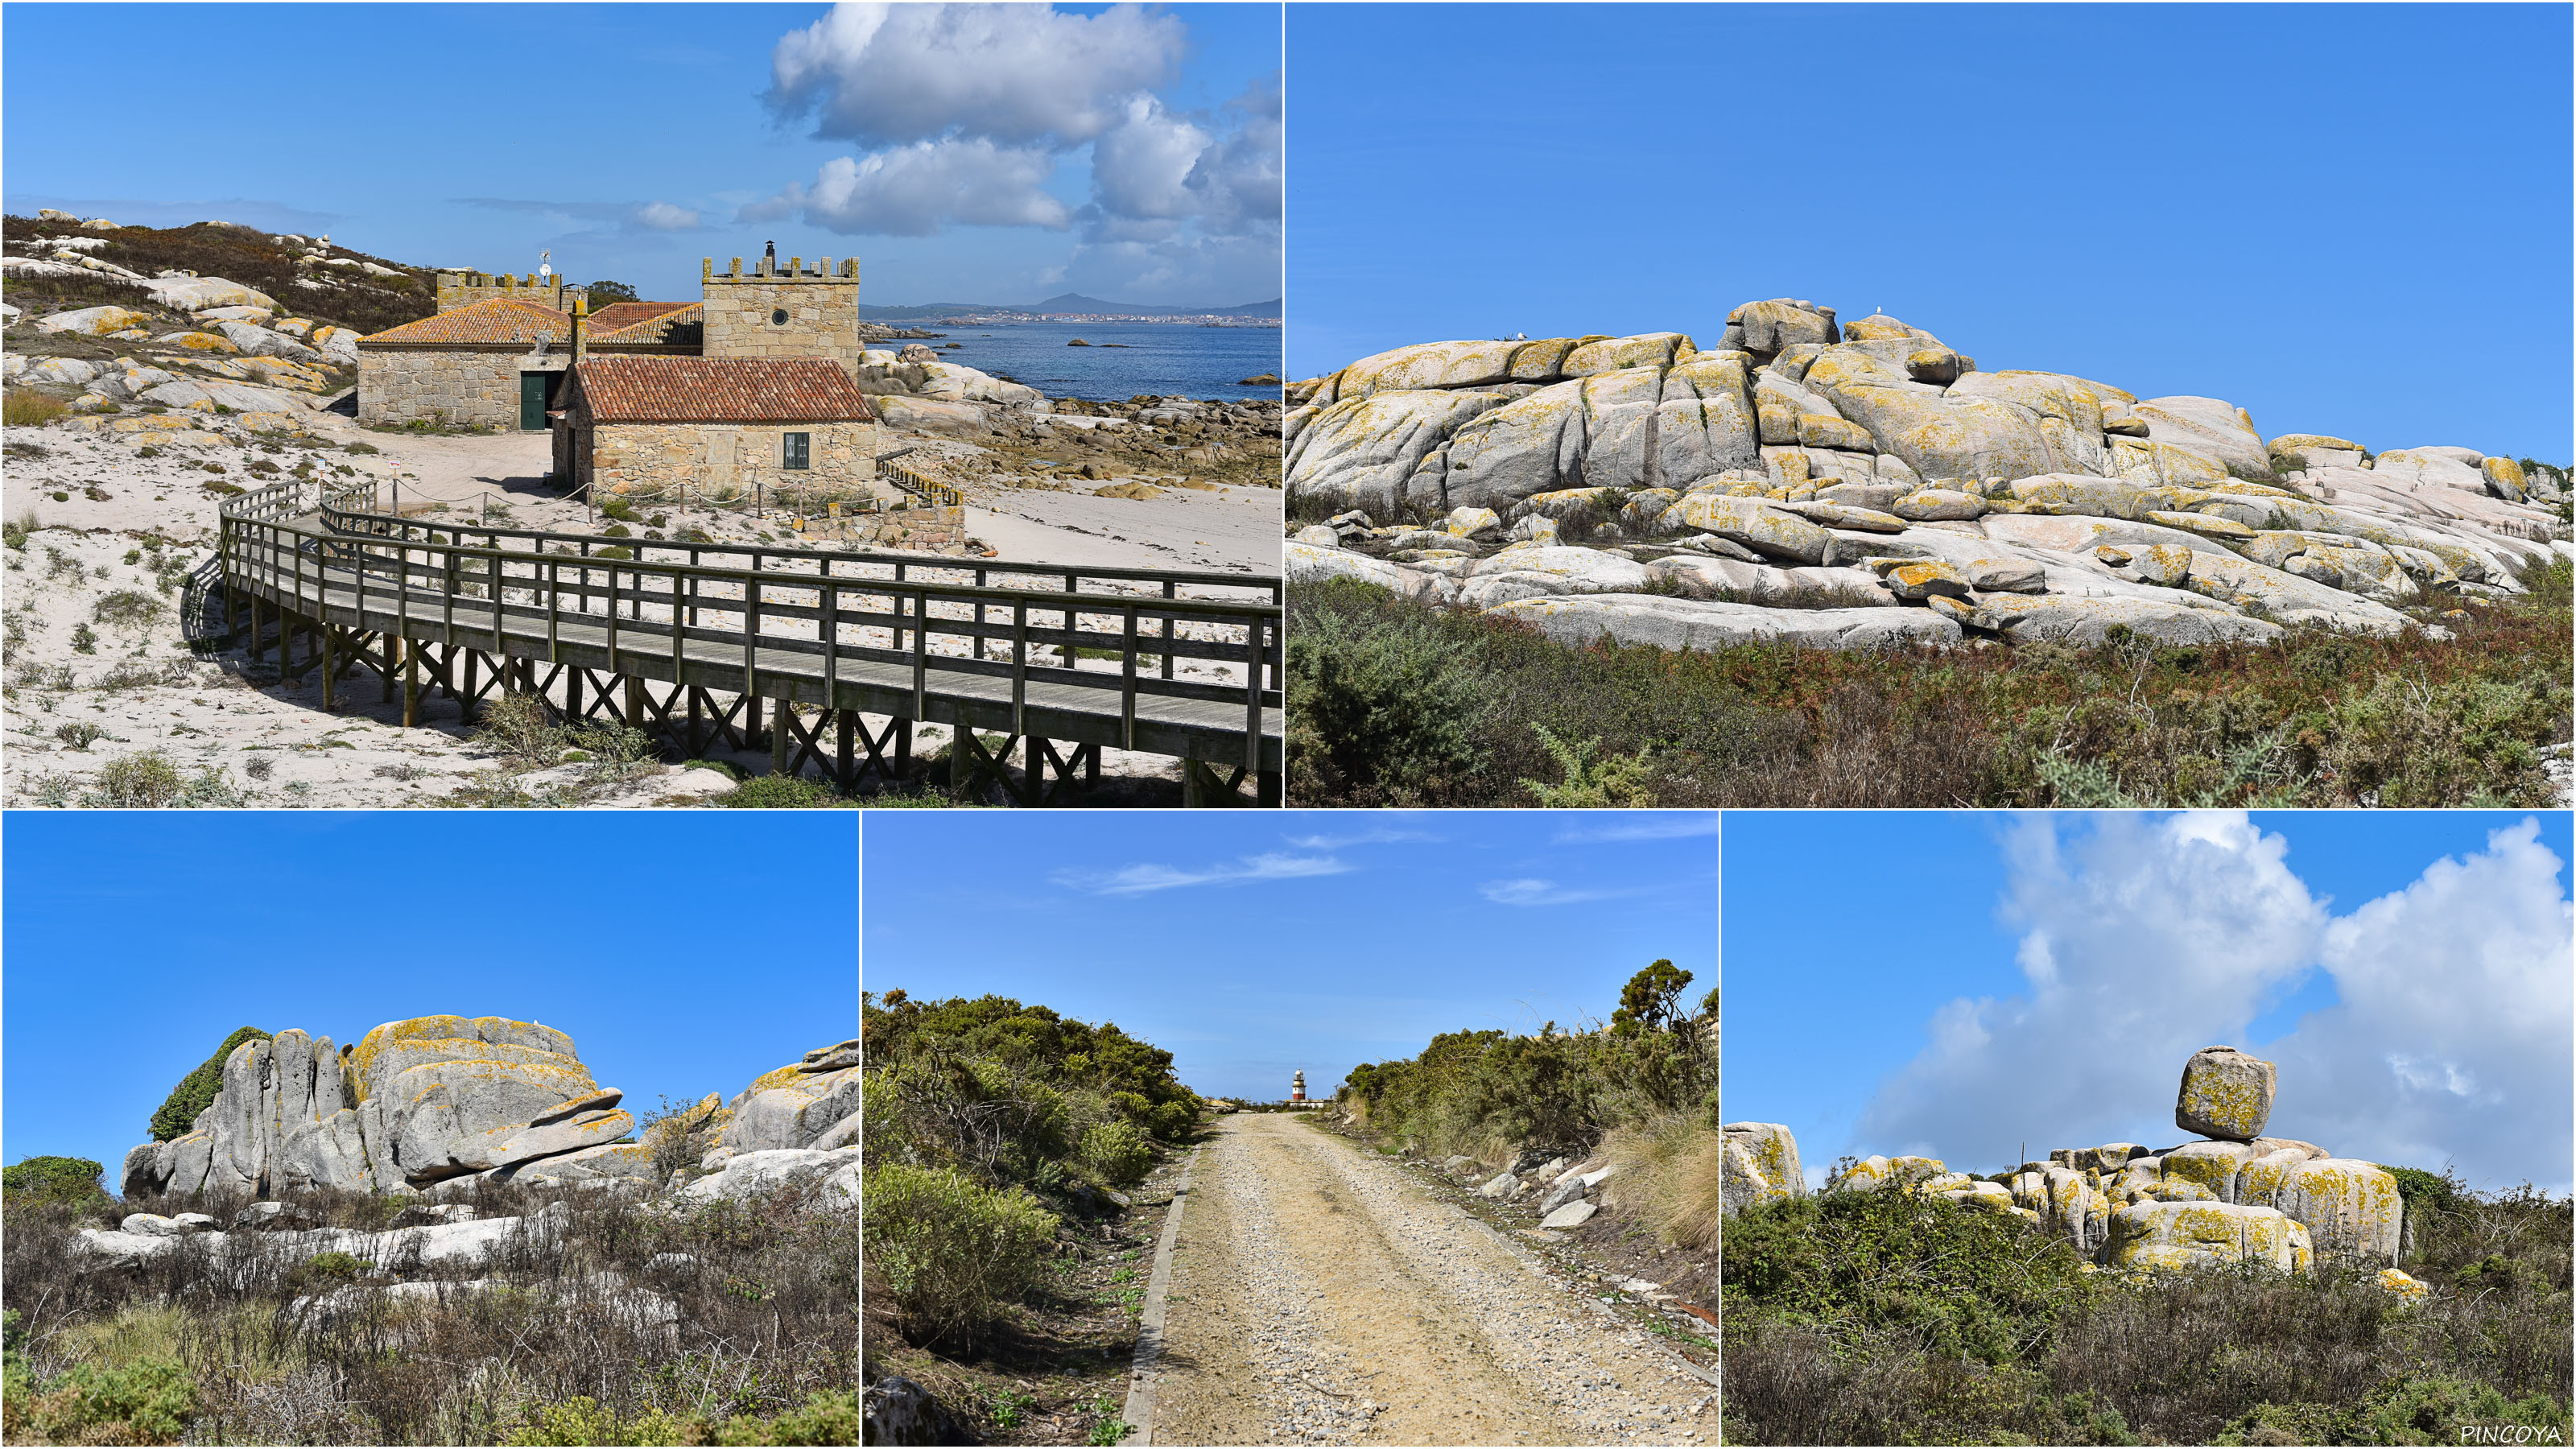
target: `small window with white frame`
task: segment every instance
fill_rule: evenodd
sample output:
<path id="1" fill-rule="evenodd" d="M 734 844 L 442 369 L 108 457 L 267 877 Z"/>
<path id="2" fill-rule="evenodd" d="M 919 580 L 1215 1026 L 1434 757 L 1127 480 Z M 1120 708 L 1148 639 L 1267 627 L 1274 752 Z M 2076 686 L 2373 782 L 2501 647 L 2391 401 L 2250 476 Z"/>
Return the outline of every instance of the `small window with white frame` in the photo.
<path id="1" fill-rule="evenodd" d="M 810 470 L 810 449 L 811 435 L 807 432 L 786 432 L 781 435 L 781 448 L 780 465 L 783 470 Z"/>

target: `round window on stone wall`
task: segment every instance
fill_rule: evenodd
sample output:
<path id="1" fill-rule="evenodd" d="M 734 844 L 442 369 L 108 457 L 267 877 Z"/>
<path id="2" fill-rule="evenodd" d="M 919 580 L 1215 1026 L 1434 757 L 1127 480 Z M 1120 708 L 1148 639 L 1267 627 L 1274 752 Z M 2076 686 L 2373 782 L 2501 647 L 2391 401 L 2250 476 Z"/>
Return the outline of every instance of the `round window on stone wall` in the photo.
<path id="1" fill-rule="evenodd" d="M 773 325 L 785 325 L 788 320 L 788 313 L 784 308 L 774 309 L 771 318 Z"/>

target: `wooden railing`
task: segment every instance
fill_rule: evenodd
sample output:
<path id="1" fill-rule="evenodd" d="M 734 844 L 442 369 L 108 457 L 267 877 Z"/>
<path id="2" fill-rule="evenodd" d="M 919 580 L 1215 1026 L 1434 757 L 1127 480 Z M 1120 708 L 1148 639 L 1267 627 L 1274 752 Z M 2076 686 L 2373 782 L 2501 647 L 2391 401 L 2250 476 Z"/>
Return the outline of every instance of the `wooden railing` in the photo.
<path id="1" fill-rule="evenodd" d="M 1283 607 L 1278 580 L 1205 572 L 1073 567 L 662 541 L 438 523 L 366 511 L 373 490 L 282 483 L 226 501 L 219 559 L 225 584 L 327 625 L 520 660 L 543 660 L 760 697 L 1227 763 L 1267 777 L 1279 770 Z M 1175 664 L 1197 661 L 1208 676 L 1185 678 Z"/>

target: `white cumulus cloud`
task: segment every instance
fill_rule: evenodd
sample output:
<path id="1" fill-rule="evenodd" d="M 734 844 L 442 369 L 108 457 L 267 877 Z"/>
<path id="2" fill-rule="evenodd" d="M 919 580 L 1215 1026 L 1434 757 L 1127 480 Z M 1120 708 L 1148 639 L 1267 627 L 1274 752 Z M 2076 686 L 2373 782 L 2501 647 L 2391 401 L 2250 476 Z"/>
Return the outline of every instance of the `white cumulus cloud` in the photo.
<path id="1" fill-rule="evenodd" d="M 2327 929 L 2320 960 L 2334 981 L 2339 1003 L 2302 1020 L 2290 1037 L 2268 1048 L 2282 1079 L 2274 1117 L 2296 1134 L 2358 1156 L 2344 1144 L 2366 1144 L 2374 1160 L 2438 1169 L 2447 1159 L 2475 1180 L 2565 1185 L 2571 1171 L 2570 1032 L 2576 1016 L 2576 966 L 2571 966 L 2570 941 L 2576 918 L 2555 877 L 2561 863 L 2539 840 L 2536 821 L 2493 833 L 2484 852 L 2434 863 L 2408 888 L 2368 903 Z"/>
<path id="2" fill-rule="evenodd" d="M 2023 1141 L 2031 1151 L 2128 1139 L 2159 1146 L 2185 1138 L 2170 1114 L 2181 1062 L 2205 1044 L 2251 1046 L 2280 1067 L 2270 1131 L 2319 1142 L 2340 1155 L 2437 1169 L 2450 1161 L 2474 1182 L 2496 1185 L 2530 1178 L 2563 1190 L 2570 1176 L 2572 1011 L 2571 908 L 2534 823 L 2495 833 L 2482 854 L 2431 863 L 2410 887 L 2335 918 L 2296 875 L 2285 841 L 2233 813 L 2163 816 L 2098 815 L 2091 835 L 2065 840 L 2056 821 L 2034 818 L 2009 837 L 2006 917 L 2024 928 L 2017 953 L 2027 990 L 2011 996 L 1948 1001 L 1928 1021 L 1929 1046 L 1880 1085 L 1855 1130 L 1863 1151 L 1919 1151 L 1979 1170 L 2005 1163 Z M 2266 1008 L 2320 969 L 2332 978 L 2338 1004 L 2303 1016 L 2284 1038 L 2252 1044 L 2246 1029 Z"/>
<path id="3" fill-rule="evenodd" d="M 894 5 L 846 4 L 777 43 L 768 101 L 780 116 L 812 119 L 817 137 L 851 141 L 858 153 L 826 163 L 810 183 L 791 183 L 740 210 L 745 222 L 791 218 L 845 234 L 924 236 L 952 225 L 1081 227 L 1079 244 L 1044 280 L 1122 298 L 1217 302 L 1276 296 L 1284 214 L 1283 105 L 1278 74 L 1255 80 L 1234 100 L 1207 112 L 1176 111 L 1156 90 L 1176 75 L 1189 38 L 1179 19 L 1124 4 L 1088 17 L 1037 5 Z M 1088 166 L 1089 196 L 1077 205 L 1046 189 L 1061 163 Z"/>
<path id="4" fill-rule="evenodd" d="M 785 36 L 774 49 L 770 103 L 784 114 L 814 114 L 817 135 L 875 148 L 959 134 L 983 136 L 1006 144 L 1080 144 L 1123 118 L 1129 94 L 1161 84 L 1175 71 L 1186 45 L 1186 29 L 1178 19 L 1124 3 L 1089 18 L 1032 4 L 909 4 L 843 3 L 809 27 Z"/>
<path id="5" fill-rule="evenodd" d="M 791 183 L 780 195 L 742 209 L 746 221 L 780 219 L 800 212 L 813 223 L 838 232 L 906 236 L 933 236 L 946 223 L 1064 228 L 1071 224 L 1071 210 L 1042 187 L 1055 168 L 1054 156 L 1041 149 L 1000 147 L 980 138 L 915 143 L 857 157 L 836 157 L 824 164 L 812 186 Z"/>

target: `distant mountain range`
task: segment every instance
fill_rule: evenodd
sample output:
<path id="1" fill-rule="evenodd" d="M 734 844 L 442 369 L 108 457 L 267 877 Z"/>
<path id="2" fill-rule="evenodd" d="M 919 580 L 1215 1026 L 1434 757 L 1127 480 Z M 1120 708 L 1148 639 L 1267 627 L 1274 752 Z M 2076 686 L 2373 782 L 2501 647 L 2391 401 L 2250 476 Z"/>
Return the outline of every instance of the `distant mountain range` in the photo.
<path id="1" fill-rule="evenodd" d="M 1252 317 L 1282 317 L 1283 300 L 1228 307 L 1137 304 L 1106 301 L 1074 293 L 1068 293 L 1030 304 L 1001 304 L 985 302 L 937 302 L 896 306 L 860 306 L 860 314 L 869 320 L 892 321 L 982 312 L 1011 311 L 1041 313 L 1121 314 L 1138 316 L 1213 315 Z"/>

